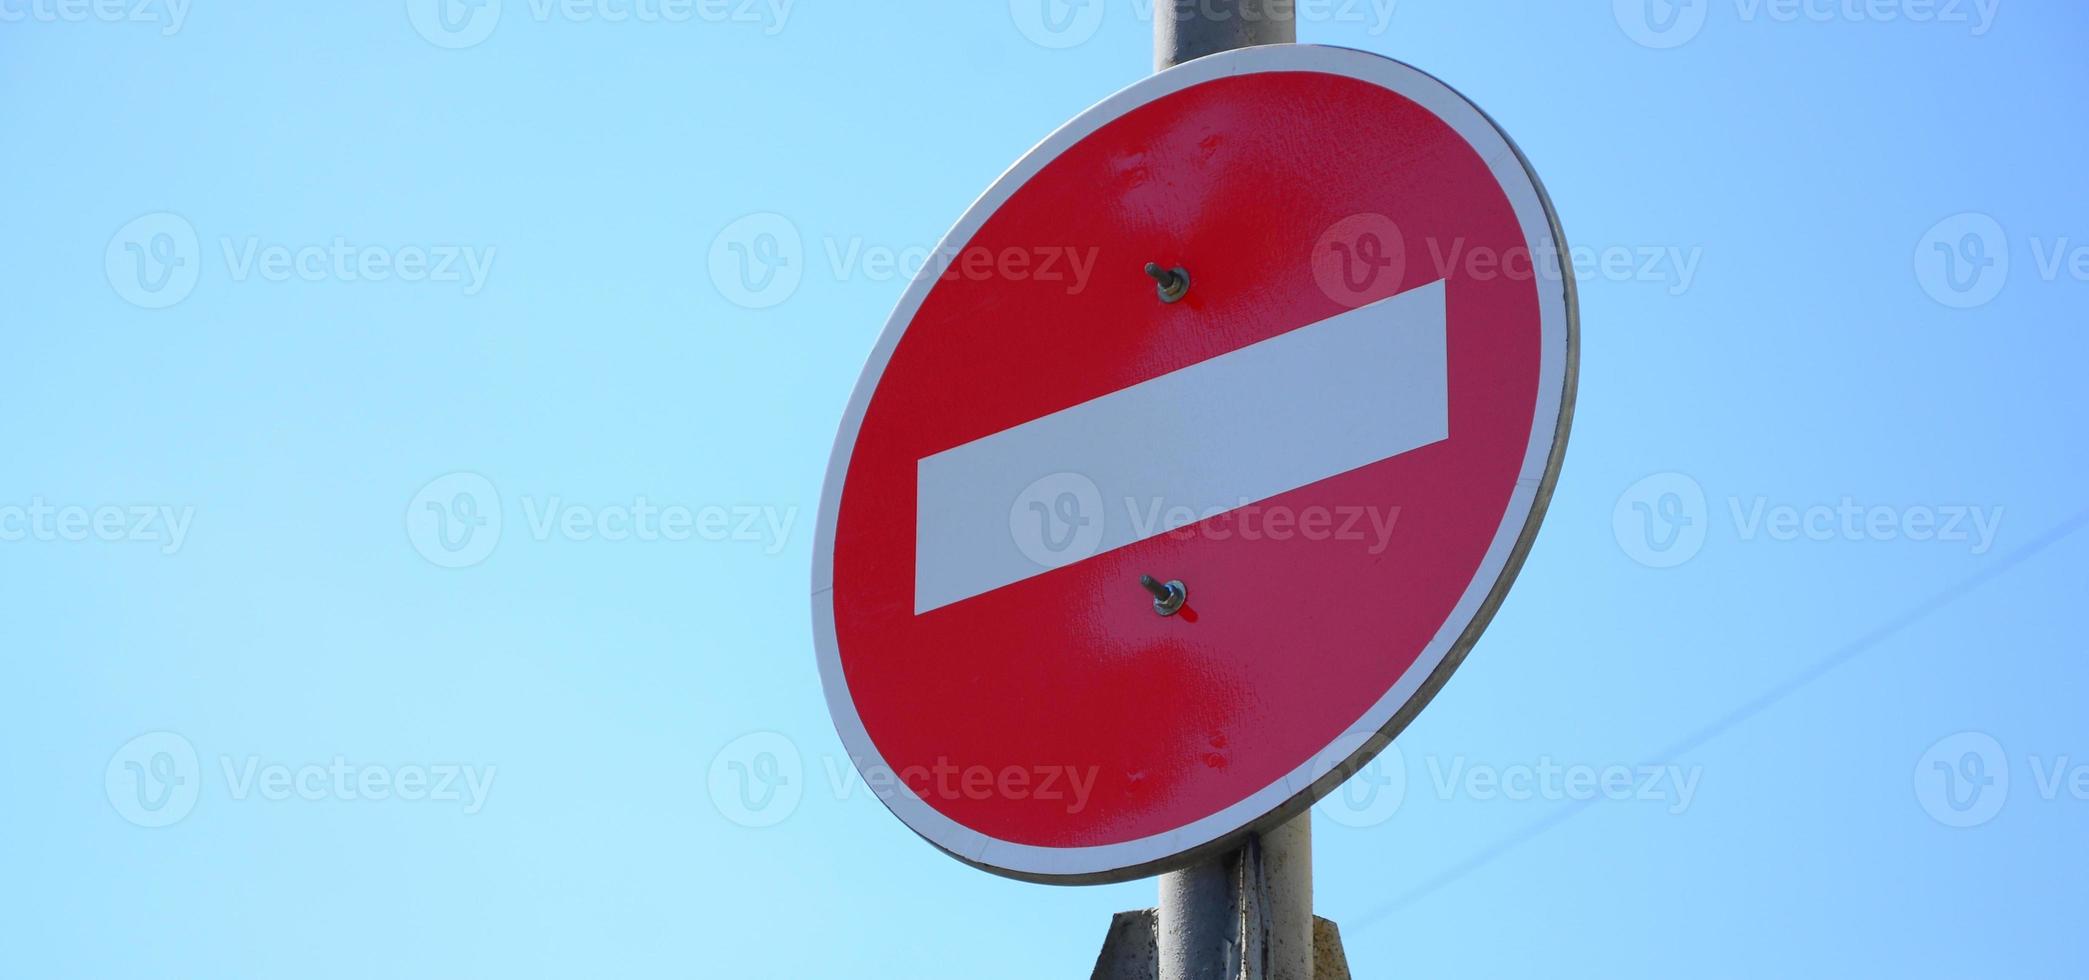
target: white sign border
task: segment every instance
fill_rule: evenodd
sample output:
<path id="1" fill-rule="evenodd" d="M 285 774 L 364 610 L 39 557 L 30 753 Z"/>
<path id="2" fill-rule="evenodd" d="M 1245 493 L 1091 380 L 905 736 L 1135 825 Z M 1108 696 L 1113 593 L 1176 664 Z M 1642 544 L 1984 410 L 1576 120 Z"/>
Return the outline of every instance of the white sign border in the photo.
<path id="1" fill-rule="evenodd" d="M 1329 746 L 1357 745 L 1341 760 L 1314 759 L 1229 807 L 1176 830 L 1121 843 L 1081 847 L 1043 847 L 1000 840 L 963 826 L 927 804 L 896 780 L 876 783 L 880 800 L 914 832 L 962 862 L 1010 878 L 1056 884 L 1096 884 L 1131 880 L 1182 867 L 1232 848 L 1248 833 L 1272 828 L 1303 812 L 1381 752 L 1439 690 L 1478 639 L 1522 565 L 1550 498 L 1569 433 L 1578 360 L 1578 309 L 1574 281 L 1557 216 L 1536 174 L 1515 144 L 1485 113 L 1446 84 L 1406 64 L 1368 52 L 1329 46 L 1281 44 L 1240 49 L 1200 58 L 1141 80 L 1075 117 L 1018 160 L 960 218 L 905 293 L 868 359 L 843 416 L 826 475 L 814 542 L 811 602 L 819 670 L 832 721 L 859 771 L 886 768 L 852 701 L 840 659 L 833 609 L 833 549 L 843 484 L 867 408 L 897 344 L 953 256 L 1013 194 L 1068 148 L 1124 115 L 1160 98 L 1215 79 L 1272 72 L 1305 72 L 1338 75 L 1378 85 L 1412 100 L 1445 121 L 1481 155 L 1509 198 L 1533 258 L 1541 311 L 1540 385 L 1529 443 L 1514 493 L 1480 567 L 1440 630 L 1395 685 Z"/>

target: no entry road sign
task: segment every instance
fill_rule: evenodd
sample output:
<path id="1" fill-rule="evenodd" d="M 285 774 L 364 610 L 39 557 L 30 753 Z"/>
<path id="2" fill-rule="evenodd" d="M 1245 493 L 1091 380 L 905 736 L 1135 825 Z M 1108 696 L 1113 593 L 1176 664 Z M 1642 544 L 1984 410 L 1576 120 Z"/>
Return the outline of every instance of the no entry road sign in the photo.
<path id="1" fill-rule="evenodd" d="M 1298 814 L 1379 752 L 1447 679 L 1501 601 L 1537 529 L 1566 442 L 1575 370 L 1575 301 L 1558 226 L 1536 177 L 1511 142 L 1476 108 L 1440 82 L 1381 56 L 1334 48 L 1274 44 L 1201 58 L 1142 81 L 1076 118 L 1017 163 L 961 219 L 890 318 L 848 406 L 830 464 L 817 532 L 812 600 L 821 674 L 838 732 L 867 784 L 915 832 L 965 862 L 1017 878 L 1068 883 L 1120 880 L 1181 867 Z"/>

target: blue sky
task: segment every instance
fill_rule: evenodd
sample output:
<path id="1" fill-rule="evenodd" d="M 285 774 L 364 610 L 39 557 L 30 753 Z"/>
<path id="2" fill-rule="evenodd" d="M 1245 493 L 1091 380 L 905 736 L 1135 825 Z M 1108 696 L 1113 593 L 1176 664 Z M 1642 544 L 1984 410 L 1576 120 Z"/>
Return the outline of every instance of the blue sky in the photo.
<path id="1" fill-rule="evenodd" d="M 537 2 L 231 5 L 0 1 L 0 226 L 0 410 L 16 424 L 0 464 L 0 743 L 7 747 L 0 972 L 12 976 L 1084 976 L 1113 911 L 1152 904 L 1152 882 L 1073 889 L 1018 884 L 962 867 L 914 838 L 848 773 L 819 691 L 804 597 L 820 483 L 842 405 L 915 260 L 1005 167 L 1069 116 L 1151 71 L 1147 5 Z M 2080 178 L 2089 12 L 2065 3 L 1723 0 L 1566 5 L 1364 0 L 1302 5 L 1301 41 L 1371 49 L 1433 72 L 1485 107 L 1528 153 L 1594 272 L 1581 284 L 1583 363 L 1574 437 L 1549 518 L 1513 593 L 1468 663 L 1371 778 L 1395 792 L 1324 810 L 1316 826 L 1317 911 L 1341 923 L 1359 976 L 2080 975 L 2088 808 L 2083 595 L 2089 192 Z"/>

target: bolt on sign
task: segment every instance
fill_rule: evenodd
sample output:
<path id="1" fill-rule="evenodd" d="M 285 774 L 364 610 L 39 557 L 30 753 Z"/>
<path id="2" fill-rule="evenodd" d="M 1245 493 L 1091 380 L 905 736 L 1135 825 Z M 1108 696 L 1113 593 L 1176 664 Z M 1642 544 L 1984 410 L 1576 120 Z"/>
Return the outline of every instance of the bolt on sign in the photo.
<path id="1" fill-rule="evenodd" d="M 1073 119 L 1018 162 L 954 226 L 936 256 L 1094 250 L 1096 272 L 1078 292 L 1033 277 L 953 276 L 932 263 L 913 282 L 874 348 L 839 428 L 820 510 L 811 598 L 821 678 L 843 744 L 888 808 L 920 836 L 963 862 L 1010 877 L 1063 884 L 1124 880 L 1187 866 L 1298 814 L 1379 753 L 1445 682 L 1501 602 L 1535 535 L 1567 441 L 1576 367 L 1576 304 L 1562 233 L 1541 185 L 1516 146 L 1475 106 L 1436 79 L 1384 57 L 1338 48 L 1276 44 L 1203 57 L 1141 81 Z M 1500 261 L 1434 264 L 1453 250 Z"/>

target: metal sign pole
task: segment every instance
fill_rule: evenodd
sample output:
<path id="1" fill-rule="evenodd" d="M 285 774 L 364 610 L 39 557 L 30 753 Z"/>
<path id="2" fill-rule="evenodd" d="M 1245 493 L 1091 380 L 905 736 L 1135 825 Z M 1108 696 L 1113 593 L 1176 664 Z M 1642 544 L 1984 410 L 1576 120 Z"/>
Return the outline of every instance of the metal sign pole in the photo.
<path id="1" fill-rule="evenodd" d="M 1252 836 L 1242 848 L 1206 863 L 1161 876 L 1156 935 L 1159 980 L 1315 980 L 1315 936 L 1312 903 L 1310 811 L 1266 834 Z"/>
<path id="2" fill-rule="evenodd" d="M 1156 933 L 1159 980 L 1314 980 L 1310 810 L 1273 831 L 1249 839 L 1244 847 L 1201 865 L 1162 875 Z M 1297 42 L 1294 0 L 1157 0 L 1155 4 L 1155 70 L 1234 48 Z"/>
<path id="3" fill-rule="evenodd" d="M 1575 284 L 1544 187 L 1510 138 L 1477 106 L 1431 75 L 1367 50 L 1296 43 L 1296 0 L 1152 0 L 1157 72 L 1107 97 L 1049 134 L 981 195 L 942 240 L 1003 261 L 998 275 L 916 274 L 882 332 L 843 413 L 824 483 L 808 587 L 820 676 L 838 736 L 891 815 L 944 854 L 981 870 L 1036 884 L 1099 885 L 1159 875 L 1160 906 L 1114 916 L 1092 976 L 1101 980 L 1348 980 L 1333 922 L 1313 916 L 1310 809 L 1399 735 L 1463 662 L 1524 564 L 1558 475 L 1570 425 L 1577 360 Z M 950 760 L 1088 760 L 1082 774 L 1029 769 L 1040 785 L 1002 778 L 998 793 L 961 802 L 947 780 L 890 780 L 891 772 L 944 773 Z M 1519 277 L 1399 262 L 1401 242 L 1455 241 L 1537 262 L 1536 274 Z M 1377 512 L 1419 500 L 1432 517 L 1423 530 L 1385 528 L 1369 553 L 1299 508 Z M 1045 268 L 1067 249 L 1037 244 L 1054 227 L 1088 244 L 1073 265 L 1114 249 L 1108 289 L 1059 288 Z M 1188 548 L 1159 521 L 1104 520 L 1107 500 L 1139 501 L 1208 529 Z M 1082 777 L 1080 806 L 1055 807 L 1051 775 Z M 1478 345 L 1487 356 L 1450 361 L 1447 350 Z"/>
<path id="4" fill-rule="evenodd" d="M 1155 0 L 1155 66 L 1157 71 L 1203 56 L 1237 48 L 1296 42 L 1295 0 Z"/>
<path id="5" fill-rule="evenodd" d="M 1445 83 L 1393 59 L 1355 49 L 1295 43 L 1296 0 L 1154 0 L 1157 71 L 1057 128 L 994 183 L 944 237 L 981 254 L 1032 258 L 1038 229 L 1074 229 L 1089 249 L 1121 245 L 1114 287 L 1078 296 L 1034 277 L 916 275 L 883 331 L 845 410 L 823 490 L 809 586 L 819 670 L 837 732 L 891 814 L 950 857 L 991 873 L 1043 884 L 1095 885 L 1159 874 L 1160 907 L 1116 915 L 1092 975 L 1103 980 L 1348 980 L 1333 923 L 1313 916 L 1310 808 L 1392 739 L 1449 679 L 1503 599 L 1534 540 L 1566 446 L 1577 357 L 1574 284 L 1544 187 L 1504 131 Z M 876 777 L 953 759 L 1090 759 L 1095 794 L 1063 810 L 1006 787 L 990 807 Z M 1321 508 L 1409 502 L 1425 487 L 1431 527 L 1362 550 L 1304 528 L 1281 550 L 1253 544 L 1251 500 Z M 1540 274 L 1520 278 L 1399 266 L 1399 242 L 1456 240 L 1537 257 Z M 1170 503 L 1211 520 L 1238 511 L 1239 535 L 1211 534 L 1185 550 L 1150 523 L 1100 520 L 1107 499 Z M 1070 724 L 1038 690 L 1071 694 L 1090 710 Z M 1454 405 L 1525 404 L 1529 412 L 1466 412 L 1452 435 Z M 1488 356 L 1449 362 L 1445 351 L 1477 336 Z M 1271 656 L 1273 635 L 1313 655 L 1300 663 Z M 1412 597 L 1420 588 L 1430 602 L 1357 603 L 1350 595 Z M 977 331 L 975 312 L 992 306 L 1007 323 Z M 951 425 L 952 398 L 984 408 Z M 1310 586 L 1331 573 L 1345 582 L 1341 595 Z M 1117 644 L 1097 640 L 1095 623 L 1122 628 Z M 1123 642 L 1161 653 L 1126 660 Z M 1466 570 L 1439 584 L 1430 568 Z M 1354 720 L 1329 732 L 1331 709 Z"/>

